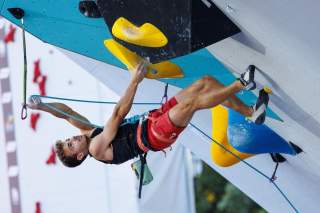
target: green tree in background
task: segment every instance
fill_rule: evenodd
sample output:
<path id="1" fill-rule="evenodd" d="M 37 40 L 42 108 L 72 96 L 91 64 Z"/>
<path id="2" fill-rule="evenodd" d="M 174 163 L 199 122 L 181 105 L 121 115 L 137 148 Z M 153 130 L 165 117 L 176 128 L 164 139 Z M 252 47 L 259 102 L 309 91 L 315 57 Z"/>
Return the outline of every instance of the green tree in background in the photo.
<path id="1" fill-rule="evenodd" d="M 263 209 L 244 194 L 238 189 L 217 173 L 211 168 L 204 163 L 202 173 L 198 176 L 195 179 L 196 205 L 197 213 L 256 213 L 266 213 Z"/>

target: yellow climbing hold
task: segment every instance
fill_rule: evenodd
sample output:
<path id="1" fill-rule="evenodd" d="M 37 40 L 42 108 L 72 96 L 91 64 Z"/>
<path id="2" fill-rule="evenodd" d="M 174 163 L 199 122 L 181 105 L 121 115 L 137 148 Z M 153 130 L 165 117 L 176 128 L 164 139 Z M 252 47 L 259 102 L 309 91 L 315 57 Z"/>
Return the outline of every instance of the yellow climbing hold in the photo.
<path id="1" fill-rule="evenodd" d="M 212 115 L 212 138 L 216 141 L 222 145 L 228 150 L 235 154 L 241 159 L 245 159 L 254 155 L 243 153 L 238 151 L 231 146 L 228 140 L 227 132 L 228 124 L 228 109 L 220 105 L 211 109 Z M 239 162 L 239 159 L 238 159 L 234 156 L 218 145 L 216 143 L 212 142 L 211 147 L 211 157 L 214 163 L 218 165 L 218 166 L 225 167 L 231 166 Z"/>
<path id="2" fill-rule="evenodd" d="M 169 61 L 166 61 L 155 64 L 150 64 L 150 62 L 148 67 L 150 71 L 148 72 L 147 77 L 155 79 L 156 78 L 180 78 L 184 77 L 184 75 L 180 67 L 177 65 Z"/>
<path id="3" fill-rule="evenodd" d="M 105 40 L 104 43 L 107 49 L 117 58 L 124 64 L 127 66 L 128 70 L 132 70 L 133 69 L 138 65 L 140 61 L 144 60 L 144 61 L 147 65 L 148 73 L 147 71 L 146 78 L 154 79 L 163 78 L 180 78 L 184 76 L 183 72 L 179 66 L 169 61 L 166 61 L 155 64 L 153 64 L 147 61 L 135 53 L 131 51 L 114 40 L 112 39 L 108 39 L 110 40 Z"/>
<path id="4" fill-rule="evenodd" d="M 122 17 L 119 17 L 115 22 L 112 28 L 112 34 L 117 38 L 128 43 L 129 43 L 141 46 L 148 47 L 156 48 L 165 46 L 168 42 L 168 40 L 164 34 L 156 27 L 150 23 L 146 23 L 139 27 L 135 25 L 126 19 Z"/>
<path id="5" fill-rule="evenodd" d="M 129 70 L 130 70 L 137 66 L 140 61 L 141 61 L 141 57 L 140 57 L 136 54 L 132 52 L 114 40 L 113 39 L 109 39 L 104 41 L 104 44 L 110 52 L 124 64 L 126 65 Z"/>

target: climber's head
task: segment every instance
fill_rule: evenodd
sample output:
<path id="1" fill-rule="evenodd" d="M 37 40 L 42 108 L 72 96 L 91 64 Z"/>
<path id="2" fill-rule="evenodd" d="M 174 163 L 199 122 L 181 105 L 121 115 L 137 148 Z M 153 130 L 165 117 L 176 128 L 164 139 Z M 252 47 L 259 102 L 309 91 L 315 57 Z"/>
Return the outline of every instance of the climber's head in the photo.
<path id="1" fill-rule="evenodd" d="M 60 140 L 56 142 L 56 144 L 55 149 L 56 153 L 63 164 L 68 167 L 75 167 L 81 164 L 86 158 L 89 153 L 88 148 L 89 150 L 89 145 L 90 139 L 85 135 L 77 135 L 79 136 L 74 136 L 63 141 Z"/>

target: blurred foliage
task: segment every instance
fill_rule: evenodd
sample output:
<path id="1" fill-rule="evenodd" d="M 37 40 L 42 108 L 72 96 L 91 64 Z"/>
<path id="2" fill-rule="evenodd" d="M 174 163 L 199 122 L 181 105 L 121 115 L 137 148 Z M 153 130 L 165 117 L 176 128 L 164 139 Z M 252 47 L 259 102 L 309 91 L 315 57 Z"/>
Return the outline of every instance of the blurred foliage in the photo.
<path id="1" fill-rule="evenodd" d="M 266 213 L 266 211 L 258 205 L 243 193 L 237 188 L 230 183 L 219 174 L 215 172 L 212 168 L 205 164 L 204 163 L 202 173 L 195 178 L 196 207 L 197 213 Z"/>

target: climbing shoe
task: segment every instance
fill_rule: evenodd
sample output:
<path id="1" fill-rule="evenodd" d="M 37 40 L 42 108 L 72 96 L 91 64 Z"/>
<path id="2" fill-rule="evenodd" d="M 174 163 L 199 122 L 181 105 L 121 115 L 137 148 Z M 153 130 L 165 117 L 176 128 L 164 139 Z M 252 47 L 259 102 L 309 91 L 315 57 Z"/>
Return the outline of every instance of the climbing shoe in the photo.
<path id="1" fill-rule="evenodd" d="M 252 107 L 254 112 L 250 119 L 251 120 L 255 123 L 257 124 L 261 124 L 264 123 L 266 115 L 266 112 L 269 100 L 269 94 L 263 89 L 262 88 L 259 92 L 259 96 L 255 105 L 253 106 Z"/>
<path id="2" fill-rule="evenodd" d="M 254 80 L 255 65 L 254 67 L 254 65 L 250 65 L 247 69 L 247 71 L 241 74 L 240 78 L 237 79 L 244 85 L 242 86 L 245 86 L 244 90 L 254 90 L 256 88 L 256 84 Z"/>

